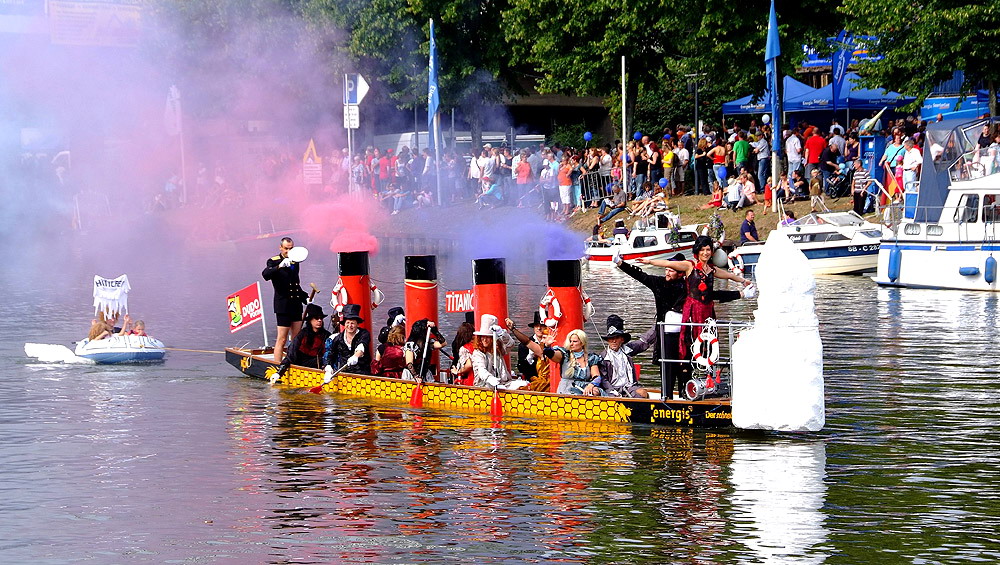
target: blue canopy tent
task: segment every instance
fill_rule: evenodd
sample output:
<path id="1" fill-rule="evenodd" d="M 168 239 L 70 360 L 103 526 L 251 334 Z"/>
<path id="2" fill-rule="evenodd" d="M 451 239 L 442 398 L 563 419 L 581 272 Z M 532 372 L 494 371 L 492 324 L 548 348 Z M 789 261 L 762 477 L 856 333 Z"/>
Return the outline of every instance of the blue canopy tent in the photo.
<path id="1" fill-rule="evenodd" d="M 854 73 L 846 73 L 844 86 L 837 100 L 837 109 L 856 110 L 879 110 L 886 106 L 896 108 L 913 102 L 916 98 L 880 89 L 865 89 L 856 85 L 860 82 L 861 77 Z M 829 84 L 821 88 L 814 90 L 801 96 L 785 100 L 784 107 L 785 112 L 797 112 L 833 109 L 833 85 Z"/>
<path id="2" fill-rule="evenodd" d="M 722 104 L 722 112 L 724 115 L 770 113 L 771 111 L 770 105 L 765 103 L 768 97 L 765 95 L 754 101 L 754 95 L 750 95 L 728 102 Z M 783 99 L 786 100 L 792 97 L 798 97 L 814 90 L 813 88 L 789 76 L 785 76 L 783 80 Z"/>

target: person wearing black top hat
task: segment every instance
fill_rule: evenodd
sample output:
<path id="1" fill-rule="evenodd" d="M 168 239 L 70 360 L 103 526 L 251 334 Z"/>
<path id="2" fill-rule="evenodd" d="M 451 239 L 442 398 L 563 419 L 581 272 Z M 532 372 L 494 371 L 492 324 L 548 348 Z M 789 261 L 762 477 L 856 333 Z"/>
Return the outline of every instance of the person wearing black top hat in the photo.
<path id="1" fill-rule="evenodd" d="M 384 353 L 384 347 L 390 330 L 397 325 L 405 324 L 405 318 L 403 308 L 397 306 L 389 309 L 387 313 L 387 320 L 385 325 L 379 331 L 377 339 L 379 344 L 376 349 L 378 354 Z"/>
<path id="2" fill-rule="evenodd" d="M 326 342 L 325 364 L 335 371 L 346 365 L 350 366 L 349 372 L 364 375 L 370 374 L 371 366 L 371 354 L 370 350 L 371 338 L 369 331 L 358 326 L 364 320 L 360 315 L 360 306 L 356 304 L 346 304 L 343 309 L 343 331 L 329 338 Z"/>
<path id="3" fill-rule="evenodd" d="M 639 384 L 638 376 L 634 362 L 634 356 L 648 349 L 655 340 L 655 327 L 646 332 L 640 339 L 632 340 L 632 335 L 624 330 L 624 322 L 620 316 L 610 315 L 607 320 L 607 331 L 603 338 L 607 342 L 607 347 L 598 365 L 601 377 L 599 385 L 604 391 L 604 395 L 617 396 L 632 398 L 648 398 L 650 394 Z"/>
<path id="4" fill-rule="evenodd" d="M 326 315 L 318 304 L 308 304 L 305 309 L 303 324 L 302 328 L 294 337 L 278 369 L 279 378 L 284 375 L 291 364 L 312 368 L 319 368 L 324 355 L 324 348 L 330 334 L 323 326 Z"/>

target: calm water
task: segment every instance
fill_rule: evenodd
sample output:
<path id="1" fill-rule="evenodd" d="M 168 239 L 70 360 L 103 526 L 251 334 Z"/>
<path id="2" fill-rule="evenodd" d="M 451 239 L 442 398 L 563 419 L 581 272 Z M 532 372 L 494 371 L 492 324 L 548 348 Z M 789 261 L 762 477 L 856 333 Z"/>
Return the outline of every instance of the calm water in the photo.
<path id="1" fill-rule="evenodd" d="M 92 275 L 128 273 L 132 282 L 131 309 L 169 346 L 210 350 L 260 340 L 259 327 L 231 336 L 226 329 L 225 294 L 257 279 L 269 250 L 203 249 L 99 259 L 69 247 L 0 272 L 0 286 L 6 297 L 0 313 L 0 563 L 184 563 L 483 562 L 952 563 L 1000 561 L 995 531 L 1000 522 L 996 388 L 997 296 L 956 292 L 879 289 L 867 279 L 832 277 L 819 280 L 817 302 L 826 352 L 827 428 L 819 434 L 761 436 L 538 420 L 507 420 L 494 429 L 487 418 L 279 390 L 240 377 L 218 354 L 172 352 L 165 364 L 138 368 L 41 365 L 24 358 L 23 342 L 69 343 L 83 336 L 88 323 Z M 601 314 L 620 312 L 634 331 L 650 321 L 648 292 L 616 271 L 593 271 L 584 277 Z M 512 304 L 535 305 L 543 290 L 544 266 L 510 272 Z M 387 307 L 401 302 L 401 258 L 374 260 L 374 276 L 388 296 Z M 335 278 L 335 261 L 314 254 L 304 272 L 328 291 Z M 441 285 L 453 289 L 470 288 L 469 263 L 447 264 L 441 259 Z M 753 304 L 733 304 L 725 316 L 747 315 Z M 442 321 L 449 335 L 459 316 Z"/>

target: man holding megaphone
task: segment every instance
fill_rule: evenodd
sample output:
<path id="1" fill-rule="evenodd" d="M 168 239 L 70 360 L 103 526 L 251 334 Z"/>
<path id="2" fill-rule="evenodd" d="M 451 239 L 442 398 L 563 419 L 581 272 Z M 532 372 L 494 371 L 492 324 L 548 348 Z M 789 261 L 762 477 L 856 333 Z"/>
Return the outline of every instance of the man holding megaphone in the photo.
<path id="1" fill-rule="evenodd" d="M 284 351 L 289 335 L 297 335 L 301 327 L 303 307 L 308 297 L 300 285 L 300 262 L 306 259 L 308 252 L 304 247 L 295 247 L 292 238 L 285 237 L 280 240 L 280 253 L 268 259 L 261 276 L 272 283 L 274 290 L 273 306 L 276 318 L 277 336 L 274 349 L 275 361 L 280 363 L 284 356 Z"/>

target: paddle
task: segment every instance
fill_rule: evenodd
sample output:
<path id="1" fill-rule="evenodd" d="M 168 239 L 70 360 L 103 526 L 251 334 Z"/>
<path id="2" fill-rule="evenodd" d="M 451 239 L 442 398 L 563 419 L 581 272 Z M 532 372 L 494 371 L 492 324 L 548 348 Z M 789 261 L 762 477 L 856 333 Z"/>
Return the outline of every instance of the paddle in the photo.
<path id="1" fill-rule="evenodd" d="M 432 326 L 428 325 L 421 362 L 421 366 L 417 378 L 417 384 L 412 393 L 411 394 L 410 405 L 418 408 L 422 407 L 422 400 L 423 396 L 422 387 L 424 376 L 424 372 L 426 364 L 430 337 L 431 337 Z"/>
<path id="2" fill-rule="evenodd" d="M 350 365 L 345 364 L 335 372 L 331 374 L 329 378 L 324 378 L 324 382 L 319 385 L 311 388 L 310 387 L 309 392 L 316 394 L 322 393 L 323 387 L 327 384 L 342 371 Z"/>

